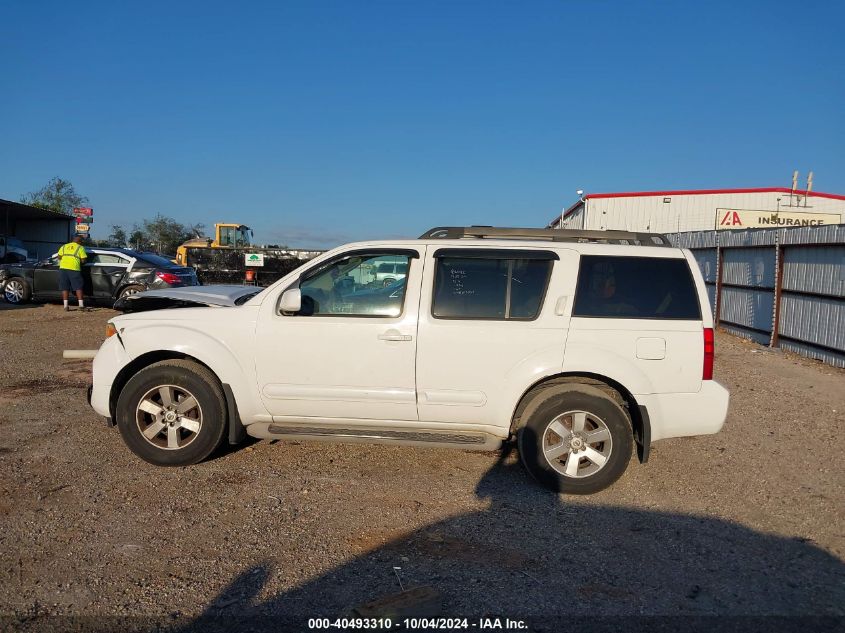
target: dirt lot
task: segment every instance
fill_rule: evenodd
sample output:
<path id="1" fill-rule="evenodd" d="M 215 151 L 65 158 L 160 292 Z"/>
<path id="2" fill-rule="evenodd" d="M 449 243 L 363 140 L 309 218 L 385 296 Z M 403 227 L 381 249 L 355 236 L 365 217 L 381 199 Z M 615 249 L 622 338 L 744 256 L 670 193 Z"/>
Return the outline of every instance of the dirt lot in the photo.
<path id="1" fill-rule="evenodd" d="M 487 615 L 531 617 L 536 631 L 562 614 L 722 614 L 845 615 L 842 429 L 845 424 L 845 372 L 815 362 L 767 350 L 725 334 L 717 340 L 717 377 L 731 388 L 733 396 L 728 423 L 721 435 L 657 442 L 646 467 L 633 462 L 625 476 L 612 489 L 588 498 L 558 497 L 537 487 L 524 474 L 514 454 L 481 454 L 441 450 L 256 441 L 189 469 L 157 469 L 136 459 L 85 402 L 89 363 L 62 361 L 61 349 L 98 347 L 110 310 L 66 314 L 56 305 L 12 308 L 0 302 L 0 517 L 0 613 L 6 626 L 42 626 L 39 615 L 142 615 L 188 629 L 196 615 L 281 615 L 292 620 L 290 630 L 306 629 L 306 617 L 328 616 L 410 586 L 428 585 L 441 593 L 443 616 Z"/>

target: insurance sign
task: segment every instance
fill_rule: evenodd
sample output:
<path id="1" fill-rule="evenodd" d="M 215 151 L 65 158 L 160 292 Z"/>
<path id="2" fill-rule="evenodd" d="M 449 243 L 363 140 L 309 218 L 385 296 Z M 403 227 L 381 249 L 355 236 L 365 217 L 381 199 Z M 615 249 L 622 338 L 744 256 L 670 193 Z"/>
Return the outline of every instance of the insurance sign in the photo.
<path id="1" fill-rule="evenodd" d="M 814 213 L 795 211 L 780 211 L 776 212 L 768 211 L 729 209 L 722 208 L 716 210 L 716 230 L 734 230 L 752 228 L 780 228 L 837 224 L 841 222 L 841 215 L 837 214 Z"/>

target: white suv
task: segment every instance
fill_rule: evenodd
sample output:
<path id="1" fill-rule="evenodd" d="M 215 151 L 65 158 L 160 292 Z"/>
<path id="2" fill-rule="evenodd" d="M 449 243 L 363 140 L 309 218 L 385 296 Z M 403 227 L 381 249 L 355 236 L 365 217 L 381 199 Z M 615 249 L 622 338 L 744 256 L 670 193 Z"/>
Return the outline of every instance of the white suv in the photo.
<path id="1" fill-rule="evenodd" d="M 327 252 L 238 306 L 167 309 L 122 315 L 109 322 L 109 335 L 94 360 L 91 406 L 117 426 L 130 449 L 149 463 L 179 467 L 204 460 L 225 440 L 235 444 L 244 438 L 309 439 L 494 450 L 515 436 L 523 463 L 535 478 L 558 492 L 589 494 L 609 486 L 624 473 L 635 444 L 640 461 L 646 462 L 651 442 L 667 438 L 717 433 L 727 416 L 729 392 L 712 378 L 714 344 L 711 313 L 706 288 L 693 256 L 655 234 L 476 227 L 447 227 L 430 230 L 418 240 L 356 243 Z M 366 274 L 384 262 L 407 264 L 407 276 L 386 287 Z"/>

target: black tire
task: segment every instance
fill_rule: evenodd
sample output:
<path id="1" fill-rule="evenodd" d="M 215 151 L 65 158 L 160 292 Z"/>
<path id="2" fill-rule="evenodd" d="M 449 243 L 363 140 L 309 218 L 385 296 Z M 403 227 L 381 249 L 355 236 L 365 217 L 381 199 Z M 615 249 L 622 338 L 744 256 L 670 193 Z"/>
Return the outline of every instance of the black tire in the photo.
<path id="1" fill-rule="evenodd" d="M 523 412 L 522 419 L 527 421 L 518 432 L 518 447 L 521 460 L 528 471 L 538 482 L 555 491 L 570 494 L 591 494 L 607 488 L 620 478 L 626 469 L 633 449 L 632 427 L 628 416 L 620 404 L 604 391 L 591 385 L 573 383 L 552 386 L 537 393 Z M 575 416 L 563 416 L 570 412 L 583 412 L 583 430 L 573 432 L 572 427 Z M 566 452 L 550 460 L 544 452 L 544 437 L 547 450 L 566 448 Z M 550 426 L 557 420 L 556 428 L 570 432 L 567 438 L 556 433 Z M 570 453 L 577 477 L 564 473 L 570 463 Z M 589 440 L 589 433 L 594 433 L 593 438 L 609 436 L 605 441 Z M 600 467 L 595 461 L 603 458 L 604 462 Z M 575 446 L 584 446 L 573 452 L 573 441 Z M 560 439 L 559 444 L 550 438 Z M 556 470 L 552 462 L 561 470 Z"/>
<path id="2" fill-rule="evenodd" d="M 389 278 L 383 279 L 382 286 L 383 287 L 387 287 L 395 282 L 395 279 Z"/>
<path id="3" fill-rule="evenodd" d="M 146 287 L 142 285 L 138 284 L 130 284 L 121 289 L 118 296 L 118 299 L 122 299 L 132 294 L 145 291 Z"/>
<path id="4" fill-rule="evenodd" d="M 161 466 L 186 466 L 202 461 L 218 448 L 222 442 L 227 424 L 227 413 L 222 389 L 215 375 L 208 369 L 194 362 L 181 360 L 169 360 L 153 364 L 141 370 L 130 379 L 121 391 L 116 408 L 117 425 L 126 444 L 138 457 L 150 463 Z M 159 388 L 169 390 L 175 406 L 187 399 L 184 394 L 192 395 L 199 406 L 186 411 L 184 419 L 196 427 L 196 418 L 200 421 L 197 432 L 182 427 L 183 417 L 168 423 L 163 414 L 167 411 Z M 148 409 L 151 402 L 162 410 L 162 415 L 154 415 L 144 410 L 139 410 L 142 400 L 146 400 Z M 175 433 L 177 446 L 168 448 L 169 443 L 172 426 L 176 426 Z M 142 433 L 142 428 L 150 433 L 155 432 L 159 424 L 165 425 L 149 440 Z"/>
<path id="5" fill-rule="evenodd" d="M 32 290 L 30 285 L 27 280 L 21 277 L 11 277 L 6 282 L 4 289 L 4 296 L 7 302 L 14 305 L 18 305 L 26 303 L 30 301 L 32 297 Z"/>

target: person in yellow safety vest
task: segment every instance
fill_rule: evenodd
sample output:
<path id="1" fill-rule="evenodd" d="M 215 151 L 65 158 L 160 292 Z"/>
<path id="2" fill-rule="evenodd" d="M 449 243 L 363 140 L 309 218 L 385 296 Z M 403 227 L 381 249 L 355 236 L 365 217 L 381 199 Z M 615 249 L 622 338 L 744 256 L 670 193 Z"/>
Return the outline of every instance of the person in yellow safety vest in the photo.
<path id="1" fill-rule="evenodd" d="M 85 310 L 83 295 L 83 277 L 81 271 L 83 263 L 87 258 L 87 254 L 82 243 L 85 238 L 81 235 L 76 235 L 72 241 L 62 246 L 58 251 L 60 272 L 59 286 L 62 293 L 64 310 L 69 312 L 69 295 L 71 291 L 75 292 L 80 310 Z"/>

